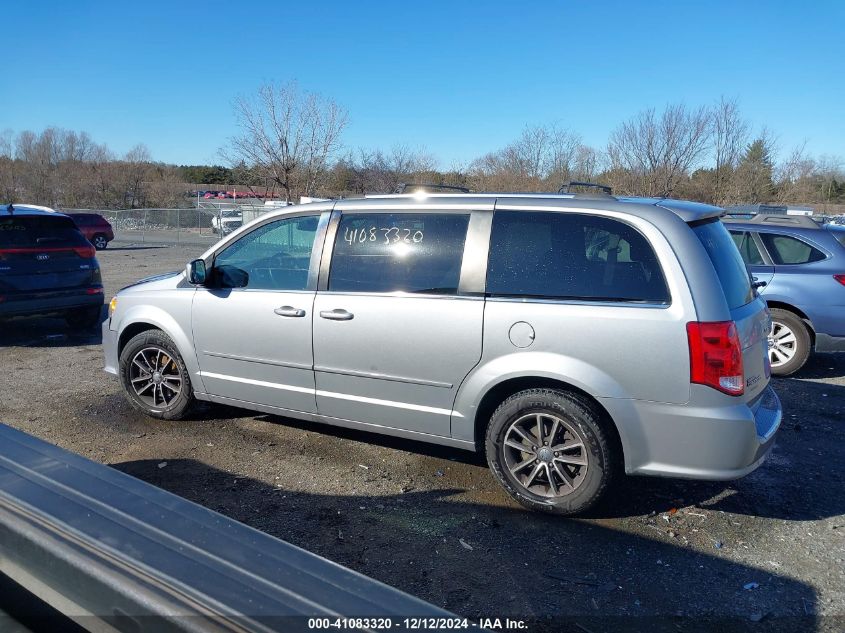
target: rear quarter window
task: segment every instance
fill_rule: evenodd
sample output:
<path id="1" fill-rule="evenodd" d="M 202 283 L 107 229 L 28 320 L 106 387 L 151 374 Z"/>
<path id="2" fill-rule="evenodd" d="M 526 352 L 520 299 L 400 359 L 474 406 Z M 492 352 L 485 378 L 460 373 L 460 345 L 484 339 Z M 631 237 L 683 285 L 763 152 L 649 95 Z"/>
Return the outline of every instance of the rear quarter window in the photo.
<path id="1" fill-rule="evenodd" d="M 728 306 L 732 310 L 747 304 L 753 300 L 754 296 L 747 268 L 734 241 L 725 227 L 717 217 L 713 219 L 691 224 L 693 231 L 707 252 L 721 283 Z"/>
<path id="2" fill-rule="evenodd" d="M 768 233 L 760 233 L 760 236 L 774 263 L 778 265 L 794 265 L 810 263 L 823 260 L 827 257 L 823 252 L 798 238 L 782 234 Z"/>

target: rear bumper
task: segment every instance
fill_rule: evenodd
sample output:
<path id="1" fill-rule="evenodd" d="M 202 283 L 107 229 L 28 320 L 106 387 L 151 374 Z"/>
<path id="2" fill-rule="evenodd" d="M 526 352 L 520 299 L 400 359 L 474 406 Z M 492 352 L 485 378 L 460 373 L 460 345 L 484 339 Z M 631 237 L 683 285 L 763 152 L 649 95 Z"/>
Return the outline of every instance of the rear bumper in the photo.
<path id="1" fill-rule="evenodd" d="M 817 333 L 816 336 L 815 351 L 820 352 L 840 352 L 845 351 L 845 337 L 838 337 Z"/>
<path id="2" fill-rule="evenodd" d="M 91 295 L 77 292 L 71 293 L 58 293 L 48 296 L 38 296 L 31 298 L 16 300 L 8 300 L 0 302 L 0 317 L 24 316 L 56 313 L 75 308 L 100 307 L 104 304 L 104 297 L 103 293 Z"/>
<path id="3" fill-rule="evenodd" d="M 782 419 L 781 401 L 769 385 L 753 405 L 705 406 L 683 405 L 627 400 L 601 399 L 602 403 L 616 422 L 622 439 L 626 473 L 633 474 L 711 480 L 728 480 L 740 478 L 755 470 L 765 459 L 772 448 Z"/>
<path id="4" fill-rule="evenodd" d="M 118 355 L 118 332 L 110 329 L 111 318 L 102 323 L 102 347 L 104 355 L 104 371 L 113 375 L 117 375 L 119 362 Z"/>

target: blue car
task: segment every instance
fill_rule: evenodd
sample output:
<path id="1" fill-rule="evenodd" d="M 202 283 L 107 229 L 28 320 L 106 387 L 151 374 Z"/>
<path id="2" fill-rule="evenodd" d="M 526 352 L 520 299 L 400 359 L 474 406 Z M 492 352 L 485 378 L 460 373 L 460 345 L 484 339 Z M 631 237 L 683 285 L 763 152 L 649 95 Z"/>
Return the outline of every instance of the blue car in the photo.
<path id="1" fill-rule="evenodd" d="M 769 338 L 769 354 L 773 373 L 782 376 L 796 372 L 805 364 L 811 352 L 828 352 L 845 351 L 845 226 L 817 223 L 809 216 L 761 215 L 746 219 L 723 218 L 760 292 L 770 308 L 773 325 Z"/>

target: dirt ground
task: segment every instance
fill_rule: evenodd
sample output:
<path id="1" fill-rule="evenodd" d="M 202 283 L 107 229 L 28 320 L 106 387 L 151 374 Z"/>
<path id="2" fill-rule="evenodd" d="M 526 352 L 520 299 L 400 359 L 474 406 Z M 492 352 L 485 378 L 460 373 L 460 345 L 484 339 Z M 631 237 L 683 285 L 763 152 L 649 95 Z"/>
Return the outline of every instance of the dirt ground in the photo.
<path id="1" fill-rule="evenodd" d="M 0 421 L 128 473 L 465 616 L 528 618 L 531 630 L 609 631 L 614 630 L 845 630 L 845 354 L 815 356 L 796 378 L 774 380 L 786 412 L 774 452 L 759 470 L 738 482 L 712 483 L 628 477 L 617 492 L 588 518 L 565 520 L 522 511 L 497 487 L 481 458 L 465 452 L 218 406 L 202 406 L 189 421 L 164 423 L 147 418 L 129 407 L 115 378 L 103 373 L 99 335 L 70 334 L 56 318 L 0 322 Z M 142 247 L 116 243 L 99 255 L 108 299 L 121 287 L 141 277 L 181 268 L 202 247 Z"/>

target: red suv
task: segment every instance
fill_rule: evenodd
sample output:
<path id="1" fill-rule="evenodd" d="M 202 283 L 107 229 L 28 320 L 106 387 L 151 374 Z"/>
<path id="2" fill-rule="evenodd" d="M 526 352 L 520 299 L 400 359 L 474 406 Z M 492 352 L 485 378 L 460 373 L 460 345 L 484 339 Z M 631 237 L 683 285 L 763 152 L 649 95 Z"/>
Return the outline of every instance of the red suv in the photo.
<path id="1" fill-rule="evenodd" d="M 69 215 L 87 240 L 92 243 L 97 250 L 103 250 L 107 248 L 108 243 L 114 239 L 114 235 L 112 227 L 108 221 L 99 214 L 91 213 L 75 213 Z"/>

